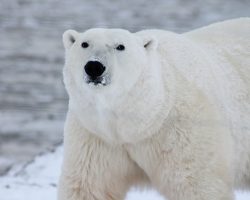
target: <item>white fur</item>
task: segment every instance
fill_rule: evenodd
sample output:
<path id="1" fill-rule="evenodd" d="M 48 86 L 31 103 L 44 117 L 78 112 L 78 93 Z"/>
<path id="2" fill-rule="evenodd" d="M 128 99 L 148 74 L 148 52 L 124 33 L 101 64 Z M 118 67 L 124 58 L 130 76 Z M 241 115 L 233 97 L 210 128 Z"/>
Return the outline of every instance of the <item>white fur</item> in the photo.
<path id="1" fill-rule="evenodd" d="M 134 185 L 149 185 L 154 187 L 169 200 L 233 200 L 233 188 L 249 188 L 250 182 L 250 19 L 243 18 L 219 23 L 186 33 L 180 34 L 157 30 L 147 30 L 136 33 L 132 33 L 119 29 L 91 29 L 83 33 L 70 30 L 65 32 L 63 38 L 66 54 L 66 60 L 64 70 L 64 77 L 65 85 L 69 95 L 69 109 L 65 126 L 64 160 L 58 195 L 58 200 L 120 200 L 124 198 L 128 189 Z M 84 82 L 84 66 L 90 60 L 97 60 L 104 64 L 110 81 L 106 86 L 95 86 Z M 120 52 L 114 48 L 119 44 L 124 44 L 125 50 Z M 81 48 L 81 42 L 89 42 L 89 47 L 85 49 Z"/>

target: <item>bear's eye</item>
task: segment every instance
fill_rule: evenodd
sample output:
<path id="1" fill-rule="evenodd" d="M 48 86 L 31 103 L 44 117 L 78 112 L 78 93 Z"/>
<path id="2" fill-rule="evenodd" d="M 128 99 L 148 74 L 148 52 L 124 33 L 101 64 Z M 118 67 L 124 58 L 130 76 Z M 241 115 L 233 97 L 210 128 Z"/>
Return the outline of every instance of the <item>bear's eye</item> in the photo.
<path id="1" fill-rule="evenodd" d="M 122 51 L 125 50 L 125 46 L 121 44 L 119 44 L 116 48 L 116 50 Z"/>
<path id="2" fill-rule="evenodd" d="M 86 48 L 90 45 L 86 42 L 84 42 L 81 44 L 82 48 Z"/>

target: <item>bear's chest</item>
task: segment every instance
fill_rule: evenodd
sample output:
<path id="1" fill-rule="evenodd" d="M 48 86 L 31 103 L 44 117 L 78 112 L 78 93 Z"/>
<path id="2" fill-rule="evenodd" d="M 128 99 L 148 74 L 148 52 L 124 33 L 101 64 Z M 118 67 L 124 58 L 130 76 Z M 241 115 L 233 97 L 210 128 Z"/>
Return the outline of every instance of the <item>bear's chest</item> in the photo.
<path id="1" fill-rule="evenodd" d="M 116 108 L 109 102 L 102 101 L 101 99 L 98 99 L 87 104 L 89 105 L 83 108 L 81 113 L 83 113 L 80 117 L 81 117 L 81 121 L 85 128 L 91 132 L 92 133 L 110 142 L 122 140 L 120 136 L 120 133 L 124 128 L 127 124 L 128 119 L 125 119 L 124 116 L 125 113 L 121 112 Z"/>

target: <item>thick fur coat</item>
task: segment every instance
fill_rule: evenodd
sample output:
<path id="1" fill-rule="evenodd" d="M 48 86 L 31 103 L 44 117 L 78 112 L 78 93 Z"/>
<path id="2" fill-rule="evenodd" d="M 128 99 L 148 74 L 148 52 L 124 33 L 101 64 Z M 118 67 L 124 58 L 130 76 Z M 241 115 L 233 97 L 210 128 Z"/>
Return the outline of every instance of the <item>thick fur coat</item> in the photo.
<path id="1" fill-rule="evenodd" d="M 66 51 L 66 58 L 64 70 L 64 81 L 69 97 L 69 108 L 65 125 L 64 144 L 64 159 L 58 193 L 58 200 L 123 200 L 130 186 L 151 186 L 158 190 L 161 194 L 170 200 L 234 200 L 233 192 L 235 188 L 250 188 L 250 19 L 242 18 L 218 23 L 206 27 L 182 34 L 158 30 L 146 30 L 134 33 L 119 29 L 91 29 L 81 33 L 71 30 L 66 31 L 63 36 L 63 40 Z M 89 77 L 90 72 L 85 68 L 90 63 L 106 71 L 95 79 Z"/>

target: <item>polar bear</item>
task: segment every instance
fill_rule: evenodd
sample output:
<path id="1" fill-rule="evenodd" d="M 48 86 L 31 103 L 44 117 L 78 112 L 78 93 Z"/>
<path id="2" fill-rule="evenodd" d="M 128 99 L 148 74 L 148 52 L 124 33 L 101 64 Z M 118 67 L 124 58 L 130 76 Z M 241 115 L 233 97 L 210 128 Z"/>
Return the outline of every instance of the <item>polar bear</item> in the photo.
<path id="1" fill-rule="evenodd" d="M 155 188 L 165 197 L 170 200 L 234 200 L 233 188 L 249 188 L 250 184 L 250 18 L 241 18 L 218 23 L 193 31 L 181 34 L 158 30 L 146 30 L 135 33 L 120 29 L 91 29 L 82 33 L 72 30 L 66 31 L 63 36 L 63 41 L 66 51 L 65 66 L 63 72 L 66 89 L 69 95 L 69 101 L 64 138 L 64 160 L 59 184 L 58 195 L 58 200 L 122 200 L 131 186 L 150 186 Z"/>

